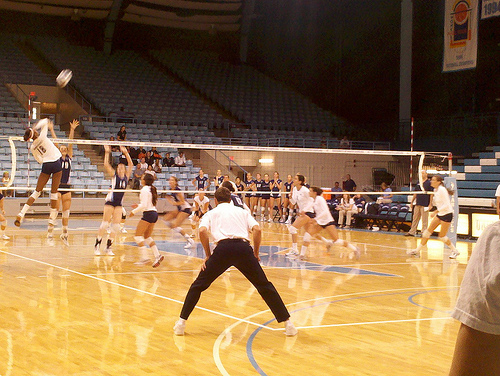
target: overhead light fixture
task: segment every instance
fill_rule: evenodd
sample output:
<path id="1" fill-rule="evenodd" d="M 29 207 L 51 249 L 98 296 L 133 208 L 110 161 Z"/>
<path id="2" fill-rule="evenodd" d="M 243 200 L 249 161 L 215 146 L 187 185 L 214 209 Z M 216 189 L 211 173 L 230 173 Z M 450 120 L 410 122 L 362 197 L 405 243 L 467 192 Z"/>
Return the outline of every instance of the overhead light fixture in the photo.
<path id="1" fill-rule="evenodd" d="M 264 164 L 270 164 L 274 162 L 272 158 L 261 158 L 260 160 L 259 158 L 259 163 Z"/>

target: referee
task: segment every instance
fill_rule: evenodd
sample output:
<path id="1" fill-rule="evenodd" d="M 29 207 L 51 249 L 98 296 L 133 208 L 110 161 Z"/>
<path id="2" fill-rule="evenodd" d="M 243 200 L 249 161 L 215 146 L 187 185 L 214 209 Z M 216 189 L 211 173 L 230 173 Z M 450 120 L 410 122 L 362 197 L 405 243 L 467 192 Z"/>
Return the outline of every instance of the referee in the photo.
<path id="1" fill-rule="evenodd" d="M 211 283 L 231 266 L 236 266 L 255 287 L 271 310 L 278 322 L 285 322 L 285 335 L 294 337 L 298 331 L 290 320 L 290 315 L 275 287 L 267 278 L 259 262 L 259 249 L 261 241 L 261 230 L 255 219 L 245 210 L 231 204 L 231 193 L 226 187 L 220 187 L 215 193 L 215 199 L 217 207 L 210 211 L 201 218 L 199 228 L 199 237 L 205 251 L 206 257 L 198 276 L 189 289 L 179 318 L 174 327 L 174 334 L 179 335 L 184 335 L 186 321 L 199 300 L 201 293 L 209 287 Z M 211 233 L 217 245 L 212 254 L 209 245 L 209 233 Z M 249 244 L 249 230 L 252 231 L 254 250 Z"/>

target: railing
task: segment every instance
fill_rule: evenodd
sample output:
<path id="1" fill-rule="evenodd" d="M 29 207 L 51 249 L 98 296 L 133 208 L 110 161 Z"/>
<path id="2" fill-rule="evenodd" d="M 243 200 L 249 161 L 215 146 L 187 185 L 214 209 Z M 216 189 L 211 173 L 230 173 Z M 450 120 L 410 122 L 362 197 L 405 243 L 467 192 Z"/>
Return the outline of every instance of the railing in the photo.
<path id="1" fill-rule="evenodd" d="M 227 167 L 228 171 L 232 171 L 232 165 L 233 165 L 239 168 L 244 174 L 245 177 L 247 173 L 247 170 L 245 170 L 245 169 L 232 159 L 223 152 L 219 150 L 215 150 L 215 158 L 214 158 L 217 162 L 217 153 L 221 154 L 222 156 L 226 158 L 228 162 L 228 166 Z M 233 172 L 233 174 L 237 176 L 238 175 Z"/>

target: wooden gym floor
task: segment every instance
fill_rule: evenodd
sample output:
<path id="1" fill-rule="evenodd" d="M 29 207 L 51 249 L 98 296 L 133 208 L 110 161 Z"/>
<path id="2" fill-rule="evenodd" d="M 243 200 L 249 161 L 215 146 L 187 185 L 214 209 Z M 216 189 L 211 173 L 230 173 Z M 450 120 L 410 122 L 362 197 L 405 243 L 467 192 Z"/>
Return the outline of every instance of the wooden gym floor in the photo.
<path id="1" fill-rule="evenodd" d="M 359 230 L 339 231 L 341 237 L 356 244 L 361 250 L 360 259 L 336 246 L 328 253 L 322 244 L 313 242 L 307 262 L 289 260 L 284 255 L 291 242 L 284 224 L 263 223 L 262 265 L 287 305 L 300 334 L 295 337 L 286 337 L 281 324 L 277 324 L 257 292 L 238 271 L 232 269 L 219 278 L 204 294 L 189 320 L 184 338 L 175 336 L 172 330 L 188 288 L 198 273 L 203 253 L 200 243 L 190 252 L 184 251 L 184 241 L 159 222 L 153 235 L 166 258 L 159 268 L 135 265 L 138 250 L 132 240 L 137 218 L 127 220 L 128 234 L 120 235 L 120 244 L 114 245 L 115 257 L 93 255 L 94 236 L 100 223 L 100 216 L 76 216 L 70 219 L 70 246 L 65 248 L 59 238 L 60 228 L 56 228 L 55 242 L 49 245 L 46 236 L 46 218 L 27 218 L 20 229 L 14 228 L 10 217 L 7 233 L 12 240 L 0 242 L 0 375 L 334 375 L 445 375 L 449 370 L 459 323 L 449 317 L 457 297 L 459 286 L 474 243 L 458 242 L 459 259 L 451 261 L 439 240 L 431 240 L 420 258 L 407 258 L 405 251 L 416 246 L 418 238 L 407 238 L 400 234 Z"/>

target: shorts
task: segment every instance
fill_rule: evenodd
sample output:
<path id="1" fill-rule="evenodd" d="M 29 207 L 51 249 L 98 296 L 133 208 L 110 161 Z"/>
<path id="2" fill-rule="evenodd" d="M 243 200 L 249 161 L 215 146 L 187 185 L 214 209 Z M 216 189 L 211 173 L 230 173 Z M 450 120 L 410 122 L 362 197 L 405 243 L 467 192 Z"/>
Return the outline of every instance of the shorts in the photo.
<path id="1" fill-rule="evenodd" d="M 262 193 L 261 198 L 266 200 L 270 199 L 270 194 L 263 194 Z"/>
<path id="2" fill-rule="evenodd" d="M 179 206 L 177 206 L 177 210 L 180 212 L 183 212 L 189 215 L 191 215 L 192 211 L 191 208 L 187 208 L 183 209 Z"/>
<path id="3" fill-rule="evenodd" d="M 437 216 L 441 221 L 449 223 L 452 222 L 453 218 L 453 213 L 447 213 L 449 214 L 441 215 L 437 215 Z"/>
<path id="4" fill-rule="evenodd" d="M 1 192 L 0 194 L 0 199 L 1 201 L 4 197 L 4 196 Z"/>
<path id="5" fill-rule="evenodd" d="M 280 195 L 276 193 L 274 193 L 270 195 L 272 196 L 270 197 L 275 198 L 280 198 Z"/>
<path id="6" fill-rule="evenodd" d="M 330 222 L 324 225 L 319 224 L 319 226 L 323 228 L 324 229 L 330 226 L 335 226 L 335 222 L 333 221 Z"/>
<path id="7" fill-rule="evenodd" d="M 199 218 L 202 218 L 205 213 L 205 212 L 200 211 L 202 210 L 197 210 L 199 211 L 196 211 L 195 215 Z"/>
<path id="8" fill-rule="evenodd" d="M 149 223 L 156 223 L 158 219 L 158 215 L 157 211 L 152 210 L 150 211 L 144 211 L 142 216 L 141 220 L 145 221 Z"/>
<path id="9" fill-rule="evenodd" d="M 316 215 L 314 214 L 316 213 L 311 212 L 306 212 L 305 215 L 312 219 L 313 217 L 314 219 Z"/>
<path id="10" fill-rule="evenodd" d="M 117 202 L 119 201 L 107 201 L 106 200 L 105 205 L 109 205 L 114 207 L 118 207 L 123 206 L 121 201 Z"/>
<path id="11" fill-rule="evenodd" d="M 64 190 L 66 189 L 70 189 L 73 187 L 70 184 L 62 183 L 59 186 L 58 191 L 61 195 L 68 194 L 66 193 L 71 193 L 71 191 Z"/>
<path id="12" fill-rule="evenodd" d="M 46 174 L 49 175 L 57 173 L 62 171 L 62 166 L 61 161 L 59 158 L 58 160 L 51 162 L 45 162 L 42 164 L 42 168 L 41 172 Z"/>

